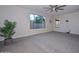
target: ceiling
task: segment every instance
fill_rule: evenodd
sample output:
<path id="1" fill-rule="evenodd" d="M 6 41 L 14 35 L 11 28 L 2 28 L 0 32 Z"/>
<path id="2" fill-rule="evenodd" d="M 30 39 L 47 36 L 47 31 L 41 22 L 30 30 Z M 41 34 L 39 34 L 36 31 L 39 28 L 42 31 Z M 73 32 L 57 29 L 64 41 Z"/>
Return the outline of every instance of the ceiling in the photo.
<path id="1" fill-rule="evenodd" d="M 67 5 L 66 7 L 62 7 L 65 9 L 64 10 L 60 10 L 57 12 L 53 11 L 51 14 L 49 11 L 45 11 L 47 10 L 43 8 L 46 7 L 50 7 L 47 5 L 22 5 L 18 6 L 20 7 L 31 10 L 37 12 L 41 12 L 42 13 L 55 15 L 63 14 L 68 13 L 75 12 L 79 11 L 79 5 Z"/>

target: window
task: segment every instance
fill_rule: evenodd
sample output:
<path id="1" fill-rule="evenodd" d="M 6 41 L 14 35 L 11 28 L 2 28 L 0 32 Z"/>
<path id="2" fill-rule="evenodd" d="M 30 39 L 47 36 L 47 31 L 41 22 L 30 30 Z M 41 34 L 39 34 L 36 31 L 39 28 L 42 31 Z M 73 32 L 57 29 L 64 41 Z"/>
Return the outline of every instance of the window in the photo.
<path id="1" fill-rule="evenodd" d="M 38 15 L 30 14 L 30 28 L 32 29 L 36 29 L 45 28 L 45 17 L 43 16 Z"/>

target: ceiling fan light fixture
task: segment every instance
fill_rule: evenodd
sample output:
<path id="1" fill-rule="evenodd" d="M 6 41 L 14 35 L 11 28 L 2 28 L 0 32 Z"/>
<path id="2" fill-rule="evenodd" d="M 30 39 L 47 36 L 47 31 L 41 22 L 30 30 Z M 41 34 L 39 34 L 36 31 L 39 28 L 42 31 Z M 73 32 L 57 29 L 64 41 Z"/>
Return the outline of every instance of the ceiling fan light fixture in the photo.
<path id="1" fill-rule="evenodd" d="M 55 10 L 55 8 L 52 9 Z"/>

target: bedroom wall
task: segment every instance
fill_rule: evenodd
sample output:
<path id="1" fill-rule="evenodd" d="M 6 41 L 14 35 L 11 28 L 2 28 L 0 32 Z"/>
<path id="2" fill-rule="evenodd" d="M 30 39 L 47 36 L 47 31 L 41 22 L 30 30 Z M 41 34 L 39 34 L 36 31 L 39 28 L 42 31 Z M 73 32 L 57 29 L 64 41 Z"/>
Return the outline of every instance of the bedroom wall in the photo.
<path id="1" fill-rule="evenodd" d="M 12 37 L 16 38 L 23 37 L 35 34 L 42 33 L 46 32 L 53 31 L 53 27 L 52 23 L 51 23 L 48 21 L 54 19 L 50 17 L 52 16 L 47 16 L 46 14 L 38 12 L 34 12 L 34 11 L 27 10 L 23 8 L 15 6 L 0 6 L 0 26 L 3 26 L 3 23 L 5 19 L 7 19 L 11 21 L 16 21 L 17 22 L 16 29 L 15 27 L 16 34 Z M 44 29 L 30 29 L 30 21 L 29 16 L 32 12 L 32 14 L 42 15 L 46 17 L 46 28 Z"/>
<path id="2" fill-rule="evenodd" d="M 59 18 L 60 22 L 60 23 L 59 27 L 61 28 L 56 28 L 54 25 L 54 31 L 65 32 L 69 31 L 73 34 L 79 34 L 79 12 L 73 12 L 75 13 L 70 13 L 56 16 L 54 18 Z M 69 20 L 68 24 L 66 21 L 65 23 L 65 20 Z M 54 20 L 55 20 L 56 19 L 54 19 Z M 55 22 L 54 23 L 55 25 Z"/>

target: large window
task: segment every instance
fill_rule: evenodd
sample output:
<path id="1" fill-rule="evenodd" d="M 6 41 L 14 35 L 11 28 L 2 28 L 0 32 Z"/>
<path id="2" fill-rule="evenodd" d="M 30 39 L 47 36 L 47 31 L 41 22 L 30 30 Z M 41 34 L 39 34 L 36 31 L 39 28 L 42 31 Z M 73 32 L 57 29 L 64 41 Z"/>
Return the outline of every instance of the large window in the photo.
<path id="1" fill-rule="evenodd" d="M 45 28 L 45 17 L 43 16 L 38 15 L 30 14 L 30 28 L 32 29 L 36 29 Z"/>

